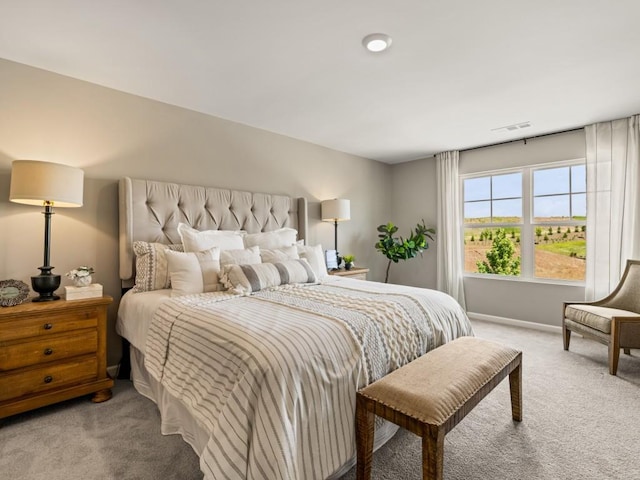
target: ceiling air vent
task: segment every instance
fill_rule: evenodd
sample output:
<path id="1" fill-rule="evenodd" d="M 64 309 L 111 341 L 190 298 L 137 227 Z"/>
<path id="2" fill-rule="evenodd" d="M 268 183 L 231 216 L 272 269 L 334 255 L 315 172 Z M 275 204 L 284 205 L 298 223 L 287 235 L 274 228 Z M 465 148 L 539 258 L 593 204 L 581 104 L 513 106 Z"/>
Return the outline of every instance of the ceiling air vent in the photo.
<path id="1" fill-rule="evenodd" d="M 531 127 L 531 124 L 528 120 L 527 122 L 523 122 L 506 126 L 491 129 L 491 131 L 514 131 Z"/>

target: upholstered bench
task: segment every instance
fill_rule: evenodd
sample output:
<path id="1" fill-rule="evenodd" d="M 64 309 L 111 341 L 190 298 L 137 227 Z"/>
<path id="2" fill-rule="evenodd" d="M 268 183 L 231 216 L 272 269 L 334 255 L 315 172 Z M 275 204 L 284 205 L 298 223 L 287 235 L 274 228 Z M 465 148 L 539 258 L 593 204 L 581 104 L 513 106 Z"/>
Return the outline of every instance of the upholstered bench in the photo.
<path id="1" fill-rule="evenodd" d="M 521 352 L 493 342 L 473 337 L 461 337 L 428 353 L 357 392 L 356 413 L 357 464 L 357 480 L 369 480 L 371 476 L 375 414 L 408 430 L 422 438 L 422 463 L 423 479 L 443 479 L 443 464 L 444 436 L 457 424 L 503 379 L 509 374 L 512 412 L 513 421 L 522 421 L 521 377 Z"/>

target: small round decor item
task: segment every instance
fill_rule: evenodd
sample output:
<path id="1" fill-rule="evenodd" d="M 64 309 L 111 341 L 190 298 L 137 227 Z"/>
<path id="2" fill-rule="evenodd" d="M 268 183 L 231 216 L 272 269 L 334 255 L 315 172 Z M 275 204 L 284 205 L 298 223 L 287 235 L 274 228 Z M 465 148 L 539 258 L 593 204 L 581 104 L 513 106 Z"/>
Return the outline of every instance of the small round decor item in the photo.
<path id="1" fill-rule="evenodd" d="M 29 297 L 30 290 L 27 284 L 18 280 L 9 279 L 0 281 L 0 307 L 6 307 L 15 306 L 24 302 Z"/>
<path id="2" fill-rule="evenodd" d="M 69 278 L 70 278 L 76 287 L 85 287 L 90 285 L 92 281 L 91 275 L 95 272 L 92 266 L 80 266 L 64 274 Z"/>

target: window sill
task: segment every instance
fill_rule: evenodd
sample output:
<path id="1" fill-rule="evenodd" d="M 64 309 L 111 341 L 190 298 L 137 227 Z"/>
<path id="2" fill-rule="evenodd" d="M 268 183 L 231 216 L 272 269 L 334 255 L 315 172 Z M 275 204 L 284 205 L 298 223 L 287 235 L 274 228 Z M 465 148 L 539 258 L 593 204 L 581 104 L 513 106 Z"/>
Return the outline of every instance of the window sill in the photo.
<path id="1" fill-rule="evenodd" d="M 578 287 L 585 288 L 585 281 L 576 281 L 556 279 L 544 279 L 520 277 L 505 275 L 482 274 L 464 273 L 463 276 L 464 279 L 468 278 L 477 279 L 496 281 L 518 282 L 523 283 L 543 284 L 563 286 Z"/>

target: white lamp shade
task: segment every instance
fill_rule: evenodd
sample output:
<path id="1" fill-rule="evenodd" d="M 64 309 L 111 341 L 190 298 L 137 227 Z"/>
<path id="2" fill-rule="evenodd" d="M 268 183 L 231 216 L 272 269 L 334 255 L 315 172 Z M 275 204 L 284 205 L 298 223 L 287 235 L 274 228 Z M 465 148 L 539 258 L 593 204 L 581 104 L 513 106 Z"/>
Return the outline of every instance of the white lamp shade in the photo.
<path id="1" fill-rule="evenodd" d="M 55 163 L 31 160 L 17 160 L 12 163 L 12 169 L 9 200 L 13 202 L 25 204 L 42 206 L 44 202 L 52 202 L 55 207 L 79 207 L 83 205 L 83 189 L 84 173 L 82 169 Z"/>
<path id="2" fill-rule="evenodd" d="M 350 200 L 346 199 L 334 199 L 332 200 L 328 200 L 321 202 L 321 215 L 323 221 L 345 221 L 350 220 Z"/>

